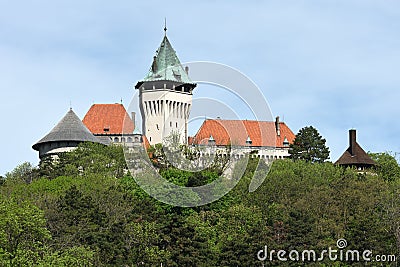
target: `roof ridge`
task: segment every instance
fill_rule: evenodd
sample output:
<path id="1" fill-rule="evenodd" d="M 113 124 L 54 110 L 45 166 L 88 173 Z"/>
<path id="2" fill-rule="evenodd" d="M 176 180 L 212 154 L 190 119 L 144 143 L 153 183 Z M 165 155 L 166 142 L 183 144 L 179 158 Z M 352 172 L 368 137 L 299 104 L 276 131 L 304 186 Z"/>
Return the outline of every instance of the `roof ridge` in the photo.
<path id="1" fill-rule="evenodd" d="M 120 105 L 125 106 L 121 103 L 95 103 L 93 104 L 92 105 L 92 106 L 97 105 Z"/>
<path id="2" fill-rule="evenodd" d="M 215 118 L 217 119 L 209 118 L 211 119 L 207 119 L 205 120 L 222 121 L 237 121 L 246 122 L 244 121 L 253 122 L 261 122 L 276 123 L 272 120 L 269 121 L 265 120 L 259 120 L 251 119 L 253 120 L 245 119 L 227 119 Z M 281 122 L 278 123 L 282 124 L 286 124 L 285 122 L 281 121 Z"/>

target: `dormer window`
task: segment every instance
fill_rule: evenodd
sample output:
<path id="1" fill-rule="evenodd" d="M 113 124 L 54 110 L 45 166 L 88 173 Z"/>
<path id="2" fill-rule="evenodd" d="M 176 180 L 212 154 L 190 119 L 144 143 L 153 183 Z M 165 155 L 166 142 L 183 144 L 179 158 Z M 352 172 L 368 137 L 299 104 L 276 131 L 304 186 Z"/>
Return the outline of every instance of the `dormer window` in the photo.
<path id="1" fill-rule="evenodd" d="M 249 145 L 249 147 L 252 143 L 252 141 L 249 136 L 248 136 L 246 140 L 246 145 Z"/>
<path id="2" fill-rule="evenodd" d="M 283 141 L 283 145 L 284 147 L 288 147 L 290 144 L 287 138 L 286 139 L 286 135 Z"/>
<path id="3" fill-rule="evenodd" d="M 208 144 L 211 145 L 215 145 L 215 140 L 211 134 L 208 140 Z"/>
<path id="4" fill-rule="evenodd" d="M 181 76 L 179 72 L 173 69 L 172 71 L 175 78 L 176 79 L 179 81 L 181 81 Z"/>

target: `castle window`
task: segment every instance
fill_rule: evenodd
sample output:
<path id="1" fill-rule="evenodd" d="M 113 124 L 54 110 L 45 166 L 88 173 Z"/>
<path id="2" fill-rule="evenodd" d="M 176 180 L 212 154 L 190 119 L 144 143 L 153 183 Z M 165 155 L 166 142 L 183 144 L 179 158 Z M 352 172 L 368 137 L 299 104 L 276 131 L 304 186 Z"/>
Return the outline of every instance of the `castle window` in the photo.
<path id="1" fill-rule="evenodd" d="M 283 146 L 286 147 L 288 147 L 290 144 L 287 138 L 286 139 L 286 135 L 283 142 Z"/>
<path id="2" fill-rule="evenodd" d="M 249 145 L 249 147 L 252 143 L 252 141 L 249 136 L 248 136 L 246 140 L 246 145 Z"/>
<path id="3" fill-rule="evenodd" d="M 181 76 L 179 72 L 174 70 L 173 68 L 172 72 L 173 70 L 173 74 L 175 78 L 179 81 L 181 81 Z"/>
<path id="4" fill-rule="evenodd" d="M 159 130 L 159 125 L 157 123 L 156 126 L 157 130 Z"/>
<path id="5" fill-rule="evenodd" d="M 210 145 L 215 145 L 215 140 L 211 134 L 208 141 L 209 146 Z"/>
<path id="6" fill-rule="evenodd" d="M 127 140 L 127 142 L 131 143 L 132 142 L 132 138 L 130 137 L 128 137 Z"/>
<path id="7" fill-rule="evenodd" d="M 178 128 L 178 123 L 176 121 L 176 128 Z"/>
<path id="8" fill-rule="evenodd" d="M 114 142 L 119 142 L 119 141 L 118 137 L 115 137 L 114 140 Z"/>
<path id="9" fill-rule="evenodd" d="M 170 121 L 170 127 L 172 127 L 172 121 Z"/>
<path id="10" fill-rule="evenodd" d="M 122 140 L 120 141 L 125 143 L 125 138 L 123 136 L 121 139 Z"/>

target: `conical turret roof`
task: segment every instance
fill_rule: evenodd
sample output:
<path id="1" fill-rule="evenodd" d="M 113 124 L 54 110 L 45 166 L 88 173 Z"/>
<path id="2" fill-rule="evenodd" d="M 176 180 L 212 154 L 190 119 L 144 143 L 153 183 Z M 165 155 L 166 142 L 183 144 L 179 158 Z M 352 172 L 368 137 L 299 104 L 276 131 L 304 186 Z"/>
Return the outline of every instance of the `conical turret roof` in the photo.
<path id="1" fill-rule="evenodd" d="M 187 83 L 191 84 L 192 82 L 188 75 L 182 66 L 180 61 L 176 54 L 176 53 L 168 39 L 166 35 L 165 35 L 153 59 L 153 62 L 149 72 L 142 82 L 155 81 L 159 81 L 163 80 L 172 81 L 180 83 Z"/>
<path id="2" fill-rule="evenodd" d="M 44 143 L 63 141 L 75 141 L 86 142 L 84 141 L 90 142 L 101 143 L 100 140 L 95 137 L 86 127 L 76 114 L 75 114 L 71 108 L 67 113 L 53 129 L 45 136 L 32 146 L 33 149 L 38 150 L 40 145 Z"/>

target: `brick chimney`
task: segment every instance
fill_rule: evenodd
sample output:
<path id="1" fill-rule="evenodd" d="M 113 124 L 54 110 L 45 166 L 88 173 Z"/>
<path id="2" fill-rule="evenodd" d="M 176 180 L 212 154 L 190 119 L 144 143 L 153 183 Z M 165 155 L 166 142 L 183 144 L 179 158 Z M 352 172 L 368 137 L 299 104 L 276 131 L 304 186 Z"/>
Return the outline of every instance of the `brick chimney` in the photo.
<path id="1" fill-rule="evenodd" d="M 355 154 L 356 140 L 356 130 L 354 129 L 350 129 L 349 132 L 349 150 L 351 151 L 349 151 L 352 156 L 356 155 Z"/>
<path id="2" fill-rule="evenodd" d="M 277 136 L 280 136 L 280 120 L 279 116 L 277 116 L 275 122 L 276 132 Z"/>

